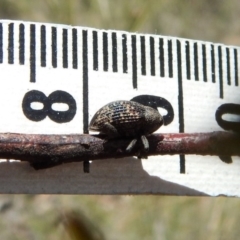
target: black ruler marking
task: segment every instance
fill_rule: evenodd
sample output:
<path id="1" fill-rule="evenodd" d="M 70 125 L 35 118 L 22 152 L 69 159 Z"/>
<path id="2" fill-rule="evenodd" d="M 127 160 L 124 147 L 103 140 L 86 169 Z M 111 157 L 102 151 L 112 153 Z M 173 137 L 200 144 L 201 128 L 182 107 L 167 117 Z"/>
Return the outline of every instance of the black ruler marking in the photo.
<path id="1" fill-rule="evenodd" d="M 186 162 L 185 155 L 180 154 L 179 156 L 180 160 L 180 172 L 181 174 L 185 174 L 186 172 Z"/>
<path id="2" fill-rule="evenodd" d="M 168 40 L 168 57 L 169 73 L 169 77 L 172 78 L 173 76 L 173 61 L 172 46 L 172 40 Z"/>
<path id="3" fill-rule="evenodd" d="M 14 23 L 8 23 L 8 64 L 14 64 Z M 19 26 L 19 62 L 21 65 L 25 64 L 25 26 L 22 22 Z M 113 72 L 118 72 L 117 55 L 118 44 L 117 41 L 117 32 L 111 32 L 112 42 L 112 66 Z M 131 35 L 132 45 L 133 75 L 133 84 L 135 89 L 137 85 L 137 75 L 136 71 L 137 67 L 136 35 Z M 46 67 L 46 27 L 42 24 L 40 33 L 41 53 L 41 66 Z M 63 42 L 62 46 L 63 56 L 63 68 L 68 68 L 68 29 L 62 29 L 62 38 Z M 72 67 L 76 69 L 78 67 L 77 40 L 77 31 L 74 27 L 72 30 Z M 109 56 L 108 45 L 108 32 L 103 32 L 103 63 L 104 71 L 108 71 Z M 146 64 L 146 40 L 145 36 L 140 36 L 141 49 L 141 67 L 142 75 L 147 75 Z M 155 38 L 151 36 L 149 37 L 150 51 L 150 72 L 151 76 L 155 76 Z M 57 66 L 57 28 L 52 26 L 52 64 L 55 69 Z M 93 30 L 93 66 L 94 70 L 98 70 L 98 32 Z M 161 77 L 165 77 L 164 46 L 164 39 L 159 37 L 159 50 L 160 72 Z M 223 70 L 222 47 L 218 45 L 218 58 L 220 57 L 218 62 L 220 82 L 220 97 L 223 98 Z M 126 34 L 122 34 L 123 73 L 127 73 L 128 69 L 127 50 L 127 38 Z M 195 80 L 199 80 L 199 70 L 198 47 L 198 42 L 193 43 L 193 55 Z M 226 62 L 227 84 L 231 86 L 233 76 L 231 76 L 231 60 L 230 62 L 231 55 L 230 48 L 226 46 Z M 190 45 L 189 41 L 185 41 L 186 65 L 186 75 L 187 79 L 191 79 L 190 56 Z M 205 44 L 201 44 L 202 49 L 203 81 L 207 83 L 207 52 Z M 170 38 L 167 43 L 168 45 L 168 53 L 169 77 L 173 77 L 173 64 L 172 41 Z M 216 83 L 215 64 L 215 47 L 212 43 L 210 53 L 211 58 L 212 82 Z M 237 49 L 233 49 L 233 53 L 234 57 L 235 85 L 238 86 L 238 56 Z M 0 63 L 3 62 L 3 26 L 1 22 L 0 27 Z M 35 36 L 36 34 L 36 28 L 35 30 Z"/>
<path id="4" fill-rule="evenodd" d="M 25 25 L 21 23 L 19 26 L 19 63 L 20 65 L 24 65 L 25 61 Z"/>
<path id="5" fill-rule="evenodd" d="M 212 82 L 215 83 L 216 81 L 215 66 L 215 51 L 214 46 L 215 45 L 211 44 L 211 68 L 212 72 L 211 70 L 212 74 Z"/>
<path id="6" fill-rule="evenodd" d="M 36 82 L 36 31 L 35 33 L 36 29 L 35 24 L 31 24 L 30 27 L 30 82 Z"/>
<path id="7" fill-rule="evenodd" d="M 126 34 L 123 34 L 122 37 L 122 48 L 123 64 L 123 73 L 127 73 L 128 71 L 128 65 L 127 50 L 128 50 L 127 47 L 127 38 Z"/>
<path id="8" fill-rule="evenodd" d="M 98 33 L 97 31 L 93 31 L 93 70 L 97 71 L 98 69 Z"/>
<path id="9" fill-rule="evenodd" d="M 57 29 L 56 27 L 52 27 L 52 64 L 53 68 L 57 68 Z"/>
<path id="10" fill-rule="evenodd" d="M 41 25 L 41 30 L 40 28 L 41 34 L 40 36 L 41 40 L 41 45 L 40 50 L 41 54 L 40 59 L 41 57 L 41 65 L 42 67 L 46 67 L 46 29 L 45 25 Z"/>
<path id="11" fill-rule="evenodd" d="M 83 71 L 83 133 L 88 133 L 88 128 L 89 112 L 88 106 L 89 108 L 88 97 L 88 31 L 86 30 L 82 30 L 82 53 Z"/>
<path id="12" fill-rule="evenodd" d="M 155 42 L 153 37 L 150 37 L 150 62 L 151 72 L 151 76 L 155 76 Z"/>
<path id="13" fill-rule="evenodd" d="M 179 120 L 179 132 L 182 133 L 184 132 L 184 110 L 183 99 L 183 95 L 182 76 L 182 66 L 181 47 L 181 43 L 178 39 L 177 42 L 177 57 L 178 75 L 178 88 L 179 92 L 178 97 L 178 102 Z M 185 173 L 186 169 L 185 164 L 185 155 L 180 155 L 180 173 Z"/>
<path id="14" fill-rule="evenodd" d="M 112 35 L 112 68 L 113 72 L 117 72 L 118 70 L 117 55 L 118 57 L 117 50 L 117 36 L 116 32 L 113 32 Z"/>
<path id="15" fill-rule="evenodd" d="M 226 48 L 226 52 L 227 64 L 227 81 L 228 85 L 231 85 L 231 81 L 230 66 L 230 52 L 229 48 Z"/>
<path id="16" fill-rule="evenodd" d="M 194 43 L 194 70 L 195 80 L 198 81 L 199 79 L 198 63 L 198 47 L 197 43 Z"/>
<path id="17" fill-rule="evenodd" d="M 78 41 L 77 30 L 78 29 L 74 28 L 72 30 L 72 68 L 74 69 L 78 69 L 78 44 L 77 46 Z"/>
<path id="18" fill-rule="evenodd" d="M 136 41 L 136 35 L 132 35 L 131 37 L 132 45 L 132 76 L 133 88 L 136 89 L 137 87 L 137 56 Z"/>
<path id="19" fill-rule="evenodd" d="M 204 44 L 202 44 L 202 57 L 203 71 L 203 81 L 206 82 L 207 82 L 207 66 L 206 51 L 206 45 Z"/>
<path id="20" fill-rule="evenodd" d="M 117 37 L 116 32 L 113 32 L 112 35 L 112 68 L 113 72 L 117 72 L 118 71 L 117 56 Z"/>
<path id="21" fill-rule="evenodd" d="M 143 36 L 140 37 L 141 49 L 141 73 L 142 75 L 146 75 L 146 59 L 145 44 L 145 37 Z"/>
<path id="22" fill-rule="evenodd" d="M 185 45 L 186 57 L 186 76 L 189 81 L 191 78 L 190 63 L 190 46 L 189 41 L 186 41 Z"/>
<path id="23" fill-rule="evenodd" d="M 89 109 L 88 90 L 89 92 L 88 85 L 88 31 L 86 30 L 82 30 L 82 53 L 83 73 L 83 133 L 87 134 L 89 132 L 88 129 L 89 113 Z M 83 171 L 86 173 L 88 173 L 90 168 L 90 165 L 89 160 L 84 160 L 83 165 Z"/>
<path id="24" fill-rule="evenodd" d="M 63 60 L 62 64 L 63 68 L 68 68 L 68 31 L 67 29 L 63 29 L 62 32 L 62 62 Z"/>
<path id="25" fill-rule="evenodd" d="M 235 86 L 238 86 L 239 82 L 238 84 L 238 54 L 237 49 L 234 49 L 234 61 L 235 65 L 234 63 L 235 75 Z"/>
<path id="26" fill-rule="evenodd" d="M 14 62 L 14 36 L 13 38 L 14 34 L 14 24 L 12 23 L 11 22 L 8 26 L 8 62 L 9 64 L 13 64 Z"/>
<path id="27" fill-rule="evenodd" d="M 223 98 L 223 78 L 222 63 L 222 50 L 221 46 L 218 46 L 218 55 L 219 71 L 219 97 L 222 98 Z"/>
<path id="28" fill-rule="evenodd" d="M 3 27 L 1 22 L 0 25 L 0 63 L 3 63 Z"/>
<path id="29" fill-rule="evenodd" d="M 182 77 L 182 64 L 181 47 L 181 43 L 178 39 L 177 42 L 177 56 L 178 74 L 178 83 L 179 93 L 178 97 L 179 103 L 179 132 L 184 132 L 184 117 L 183 100 L 183 94 Z"/>
<path id="30" fill-rule="evenodd" d="M 104 71 L 108 71 L 108 37 L 107 32 L 103 32 L 103 69 Z"/>
<path id="31" fill-rule="evenodd" d="M 160 38 L 159 41 L 159 53 L 160 57 L 159 55 L 160 67 L 160 76 L 163 77 L 165 76 L 165 65 L 164 50 L 164 42 L 163 38 Z"/>

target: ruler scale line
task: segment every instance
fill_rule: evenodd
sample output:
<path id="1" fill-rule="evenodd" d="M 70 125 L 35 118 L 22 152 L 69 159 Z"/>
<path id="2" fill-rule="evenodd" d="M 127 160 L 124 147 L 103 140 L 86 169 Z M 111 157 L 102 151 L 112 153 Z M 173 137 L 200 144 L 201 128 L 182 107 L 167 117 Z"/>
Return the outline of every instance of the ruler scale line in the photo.
<path id="1" fill-rule="evenodd" d="M 3 27 L 1 22 L 0 25 L 0 63 L 3 63 Z"/>
<path id="2" fill-rule="evenodd" d="M 150 59 L 151 63 L 150 61 L 151 71 L 151 76 L 155 76 L 155 42 L 153 37 L 150 37 Z"/>
<path id="3" fill-rule="evenodd" d="M 98 33 L 97 31 L 93 31 L 93 70 L 97 71 L 98 69 Z"/>
<path id="4" fill-rule="evenodd" d="M 137 89 L 137 55 L 136 40 L 136 35 L 132 35 L 131 37 L 132 49 L 132 76 L 133 88 L 136 89 Z"/>
<path id="5" fill-rule="evenodd" d="M 141 49 L 141 73 L 142 75 L 146 75 L 146 55 L 145 51 L 146 53 L 145 46 L 145 37 L 143 36 L 140 37 Z"/>
<path id="6" fill-rule="evenodd" d="M 160 57 L 159 55 L 160 69 L 160 76 L 163 77 L 165 76 L 165 67 L 164 52 L 164 43 L 163 38 L 160 38 L 159 41 L 159 53 Z"/>
<path id="7" fill-rule="evenodd" d="M 177 42 L 177 60 L 178 78 L 178 103 L 179 121 L 179 132 L 182 133 L 184 132 L 184 115 L 183 94 L 182 75 L 182 66 L 181 47 L 181 43 L 178 39 Z M 180 155 L 180 173 L 182 174 L 186 172 L 185 161 L 185 155 Z"/>
<path id="8" fill-rule="evenodd" d="M 203 81 L 206 82 L 207 82 L 207 66 L 206 51 L 206 45 L 204 44 L 202 44 L 202 56 L 203 54 L 202 59 L 203 63 L 202 61 L 203 67 Z"/>
<path id="9" fill-rule="evenodd" d="M 72 30 L 72 68 L 74 69 L 78 69 L 78 46 L 77 42 L 78 44 L 77 30 L 78 29 L 74 28 Z"/>
<path id="10" fill-rule="evenodd" d="M 104 71 L 108 71 L 108 37 L 107 32 L 103 32 L 103 69 Z"/>
<path id="11" fill-rule="evenodd" d="M 25 26 L 21 23 L 19 26 L 19 63 L 20 65 L 24 65 L 25 61 Z"/>
<path id="12" fill-rule="evenodd" d="M 128 52 L 127 45 L 127 38 L 126 34 L 123 34 L 122 37 L 122 47 L 123 63 L 123 73 L 127 73 L 128 71 L 128 65 L 127 50 Z"/>
<path id="13" fill-rule="evenodd" d="M 35 24 L 31 24 L 30 27 L 30 82 L 36 82 L 36 28 Z"/>
<path id="14" fill-rule="evenodd" d="M 168 57 L 169 73 L 169 77 L 172 78 L 173 76 L 173 61 L 172 46 L 172 40 L 168 40 Z"/>
<path id="15" fill-rule="evenodd" d="M 42 67 L 46 67 L 46 29 L 45 25 L 41 25 L 41 31 L 40 29 L 41 33 L 40 38 L 41 38 L 40 43 L 41 41 L 41 48 L 40 46 L 41 55 L 40 53 L 41 57 L 40 56 L 41 60 L 41 65 Z"/>
<path id="16" fill-rule="evenodd" d="M 215 51 L 214 46 L 215 45 L 211 44 L 211 62 L 212 76 L 212 82 L 215 83 L 216 81 L 215 65 Z"/>
<path id="17" fill-rule="evenodd" d="M 235 66 L 234 64 L 235 74 L 235 86 L 238 86 L 238 80 L 239 82 L 238 77 L 238 54 L 237 49 L 234 49 L 234 60 Z"/>
<path id="18" fill-rule="evenodd" d="M 63 29 L 62 34 L 62 53 L 63 57 L 62 62 L 63 60 L 62 64 L 63 68 L 68 68 L 68 31 L 67 29 Z"/>
<path id="19" fill-rule="evenodd" d="M 195 80 L 198 81 L 199 79 L 198 63 L 198 46 L 196 42 L 194 44 L 194 70 Z"/>
<path id="20" fill-rule="evenodd" d="M 89 99 L 88 92 L 89 94 L 88 85 L 88 31 L 86 30 L 82 30 L 82 54 L 83 72 L 83 112 L 83 133 L 87 134 L 89 132 L 88 130 L 89 112 L 89 108 L 88 97 Z"/>
<path id="21" fill-rule="evenodd" d="M 53 68 L 57 68 L 57 29 L 56 27 L 52 27 L 52 46 L 51 44 L 52 50 L 52 64 Z"/>
<path id="22" fill-rule="evenodd" d="M 218 46 L 218 54 L 219 70 L 219 97 L 222 98 L 223 98 L 223 78 L 222 63 L 222 50 L 221 46 Z"/>
<path id="23" fill-rule="evenodd" d="M 190 80 L 191 78 L 191 73 L 190 68 L 191 70 L 190 65 L 190 48 L 189 41 L 186 41 L 185 47 L 186 55 L 186 71 L 187 79 Z"/>
<path id="24" fill-rule="evenodd" d="M 226 48 L 226 52 L 227 64 L 227 81 L 228 85 L 231 85 L 231 81 L 230 66 L 230 52 L 229 48 Z"/>
<path id="25" fill-rule="evenodd" d="M 118 62 L 117 56 L 118 58 L 117 45 L 117 37 L 116 32 L 113 32 L 112 35 L 112 71 L 114 72 L 118 72 L 118 67 L 117 60 Z"/>
<path id="26" fill-rule="evenodd" d="M 88 66 L 89 61 L 88 60 L 88 31 L 86 30 L 82 30 L 82 54 L 83 74 L 83 80 L 82 78 L 83 84 L 83 90 L 82 88 L 83 94 L 83 132 L 84 134 L 88 134 L 89 132 L 88 128 L 89 116 L 89 88 L 88 83 L 89 78 L 88 71 L 89 71 Z M 83 170 L 85 173 L 89 173 L 90 165 L 89 160 L 85 160 L 84 162 L 83 160 Z"/>
<path id="27" fill-rule="evenodd" d="M 8 33 L 8 62 L 9 64 L 13 64 L 14 62 L 14 24 L 12 23 L 9 24 Z"/>

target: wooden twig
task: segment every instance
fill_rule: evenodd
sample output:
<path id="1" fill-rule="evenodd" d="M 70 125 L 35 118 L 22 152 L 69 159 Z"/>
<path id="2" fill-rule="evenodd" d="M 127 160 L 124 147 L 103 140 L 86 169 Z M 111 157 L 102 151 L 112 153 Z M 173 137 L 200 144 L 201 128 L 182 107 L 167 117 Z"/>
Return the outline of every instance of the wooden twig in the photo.
<path id="1" fill-rule="evenodd" d="M 139 151 L 142 147 L 139 142 L 130 154 L 125 150 L 131 139 L 119 139 L 107 140 L 99 135 L 89 135 L 85 134 L 79 135 L 48 135 L 28 134 L 2 133 L 0 136 L 0 158 L 5 159 L 15 159 L 23 161 L 28 161 L 35 169 L 54 166 L 62 163 L 73 162 L 77 162 L 87 160 L 92 160 L 112 158 L 119 158 L 139 155 Z M 229 156 L 240 156 L 240 135 L 232 132 L 222 132 L 199 133 L 177 133 L 155 134 L 148 136 L 148 137 L 150 147 L 147 156 L 158 155 L 191 154 L 204 155 Z"/>

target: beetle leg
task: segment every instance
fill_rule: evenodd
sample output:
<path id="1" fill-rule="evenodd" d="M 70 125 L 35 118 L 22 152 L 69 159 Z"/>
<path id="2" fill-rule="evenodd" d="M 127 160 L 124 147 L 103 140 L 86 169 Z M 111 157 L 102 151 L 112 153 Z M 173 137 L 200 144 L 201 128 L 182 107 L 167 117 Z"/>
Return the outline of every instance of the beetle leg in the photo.
<path id="1" fill-rule="evenodd" d="M 142 134 L 141 139 L 143 146 L 143 151 L 140 150 L 138 155 L 138 159 L 147 159 L 148 157 L 147 153 L 149 150 L 149 144 L 148 140 L 144 134 L 143 136 Z"/>
<path id="2" fill-rule="evenodd" d="M 141 138 L 141 140 L 143 144 L 143 150 L 144 150 L 143 152 L 145 153 L 149 151 L 149 143 L 145 135 L 142 135 Z M 136 138 L 132 140 L 129 144 L 126 149 L 127 152 L 130 152 L 136 144 L 136 143 L 138 139 Z M 147 158 L 147 156 L 144 156 L 147 154 L 141 154 L 140 152 L 139 157 L 140 158 Z"/>
<path id="3" fill-rule="evenodd" d="M 136 138 L 132 140 L 129 144 L 126 149 L 127 152 L 130 152 L 136 144 L 137 140 L 137 138 Z"/>
<path id="4" fill-rule="evenodd" d="M 144 147 L 144 151 L 147 152 L 149 151 L 149 143 L 145 135 L 143 135 L 141 136 L 141 140 L 142 142 Z"/>

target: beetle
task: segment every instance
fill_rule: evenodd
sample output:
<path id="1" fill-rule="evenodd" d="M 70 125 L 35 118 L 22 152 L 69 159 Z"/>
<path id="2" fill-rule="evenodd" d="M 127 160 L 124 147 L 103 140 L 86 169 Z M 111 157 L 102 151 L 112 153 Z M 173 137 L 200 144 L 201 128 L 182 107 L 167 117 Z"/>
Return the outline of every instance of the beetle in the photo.
<path id="1" fill-rule="evenodd" d="M 163 118 L 159 112 L 155 109 L 151 107 L 143 105 L 139 103 L 132 101 L 122 100 L 111 102 L 99 109 L 95 114 L 90 122 L 89 129 L 91 131 L 96 131 L 107 136 L 108 139 L 116 138 L 121 137 L 133 137 L 133 140 L 129 144 L 126 149 L 128 152 L 132 150 L 136 143 L 139 138 L 140 138 L 143 144 L 145 153 L 149 150 L 149 144 L 146 136 L 154 132 L 163 125 Z"/>

